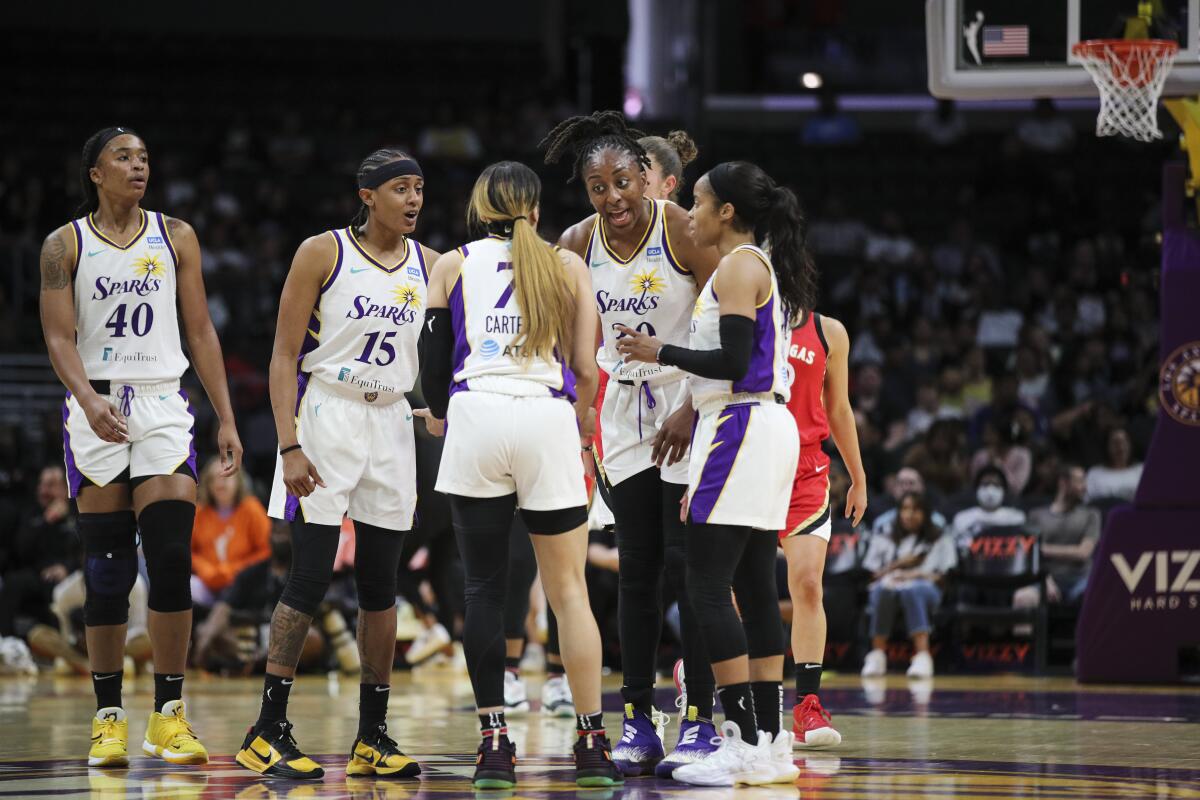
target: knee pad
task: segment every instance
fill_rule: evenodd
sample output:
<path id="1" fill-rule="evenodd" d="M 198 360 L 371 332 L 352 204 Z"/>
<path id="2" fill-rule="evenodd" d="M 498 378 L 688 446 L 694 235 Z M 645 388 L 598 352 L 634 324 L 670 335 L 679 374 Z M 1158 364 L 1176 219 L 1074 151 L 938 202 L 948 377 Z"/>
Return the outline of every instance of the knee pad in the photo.
<path id="1" fill-rule="evenodd" d="M 288 578 L 279 602 L 310 617 L 315 615 L 331 582 L 339 535 L 339 527 L 334 525 L 318 525 L 296 521 L 293 525 L 293 545 L 292 562 Z"/>
<path id="2" fill-rule="evenodd" d="M 100 514 L 81 513 L 78 518 L 78 530 L 84 546 L 85 558 L 83 571 L 85 586 L 84 620 L 87 627 L 125 624 L 128 620 L 128 596 L 136 580 L 138 569 L 136 545 L 136 521 L 132 510 Z"/>
<path id="3" fill-rule="evenodd" d="M 368 611 L 382 611 L 392 608 L 395 603 L 399 564 L 406 532 L 384 529 L 355 521 L 356 539 L 355 580 L 360 610 Z"/>
<path id="4" fill-rule="evenodd" d="M 163 500 L 149 504 L 138 517 L 138 526 L 141 533 L 143 554 L 146 560 L 149 580 L 148 607 L 155 612 L 168 613 L 190 610 L 192 606 L 190 583 L 192 570 L 190 545 L 195 516 L 194 503 L 178 500 Z"/>

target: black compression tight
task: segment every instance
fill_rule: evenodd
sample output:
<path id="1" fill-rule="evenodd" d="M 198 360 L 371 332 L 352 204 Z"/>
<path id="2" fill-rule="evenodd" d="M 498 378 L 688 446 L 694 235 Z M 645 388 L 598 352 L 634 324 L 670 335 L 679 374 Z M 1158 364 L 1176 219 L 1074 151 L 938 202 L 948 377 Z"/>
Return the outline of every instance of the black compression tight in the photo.
<path id="1" fill-rule="evenodd" d="M 504 621 L 505 637 L 509 640 L 526 638 L 526 621 L 528 614 L 531 588 L 538 575 L 538 566 L 527 526 L 521 516 L 516 515 L 511 530 L 509 558 L 510 567 L 509 586 L 504 609 Z M 559 655 L 557 622 L 552 609 L 547 606 L 547 636 L 546 653 Z"/>
<path id="2" fill-rule="evenodd" d="M 689 695 L 710 696 L 714 688 L 710 658 L 687 592 L 689 530 L 680 520 L 680 501 L 687 487 L 662 481 L 658 469 L 652 467 L 617 484 L 611 490 L 619 556 L 619 627 L 624 685 L 622 692 L 627 702 L 649 703 L 648 695 L 654 684 L 657 654 L 663 619 L 661 582 L 664 571 L 679 602 L 685 665 Z"/>
<path id="3" fill-rule="evenodd" d="M 718 663 L 748 654 L 751 659 L 780 655 L 784 653 L 784 637 L 776 587 L 777 533 L 739 526 L 690 523 L 687 578 L 693 607 L 696 611 L 713 662 Z M 738 606 L 735 611 L 730 590 L 736 593 Z"/>

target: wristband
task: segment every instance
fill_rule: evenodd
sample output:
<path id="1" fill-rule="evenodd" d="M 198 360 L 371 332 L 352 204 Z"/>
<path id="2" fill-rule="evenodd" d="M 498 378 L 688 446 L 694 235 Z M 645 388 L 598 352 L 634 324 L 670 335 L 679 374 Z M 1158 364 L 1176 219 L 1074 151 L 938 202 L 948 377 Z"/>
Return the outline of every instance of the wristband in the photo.
<path id="1" fill-rule="evenodd" d="M 285 448 L 282 448 L 279 452 L 280 456 L 286 455 L 288 453 L 302 448 L 301 444 L 298 443 Z"/>

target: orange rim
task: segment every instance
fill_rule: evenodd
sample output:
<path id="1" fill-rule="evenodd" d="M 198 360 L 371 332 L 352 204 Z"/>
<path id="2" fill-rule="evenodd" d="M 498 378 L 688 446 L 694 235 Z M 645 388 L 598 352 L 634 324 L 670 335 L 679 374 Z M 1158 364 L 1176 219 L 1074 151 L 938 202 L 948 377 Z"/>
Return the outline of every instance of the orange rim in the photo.
<path id="1" fill-rule="evenodd" d="M 1153 79 L 1166 60 L 1173 57 L 1179 50 L 1178 43 L 1171 40 L 1153 39 L 1098 39 L 1079 42 L 1072 46 L 1072 53 L 1081 60 L 1102 64 L 1114 59 L 1124 63 L 1128 79 L 1119 81 L 1120 85 L 1145 86 Z M 1148 64 L 1136 57 L 1147 52 L 1153 57 Z"/>

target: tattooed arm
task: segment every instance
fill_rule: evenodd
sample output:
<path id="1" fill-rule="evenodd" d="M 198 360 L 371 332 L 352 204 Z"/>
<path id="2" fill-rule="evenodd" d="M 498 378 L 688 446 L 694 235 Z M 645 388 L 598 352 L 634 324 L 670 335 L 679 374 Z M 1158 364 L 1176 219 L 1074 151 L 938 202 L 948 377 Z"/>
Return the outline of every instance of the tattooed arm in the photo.
<path id="1" fill-rule="evenodd" d="M 104 441 L 119 443 L 127 439 L 127 428 L 123 417 L 106 399 L 98 395 L 91 387 L 76 345 L 76 328 L 73 283 L 73 273 L 78 257 L 76 242 L 69 226 L 63 226 L 49 235 L 43 245 L 40 258 L 41 286 L 39 306 L 43 333 L 52 365 L 60 380 L 84 410 L 91 428 Z"/>

